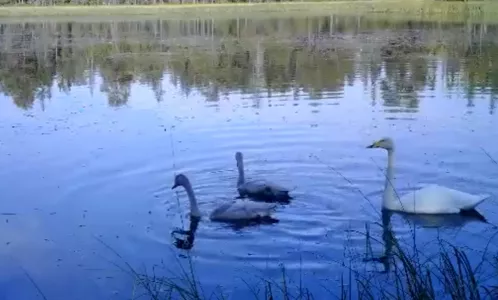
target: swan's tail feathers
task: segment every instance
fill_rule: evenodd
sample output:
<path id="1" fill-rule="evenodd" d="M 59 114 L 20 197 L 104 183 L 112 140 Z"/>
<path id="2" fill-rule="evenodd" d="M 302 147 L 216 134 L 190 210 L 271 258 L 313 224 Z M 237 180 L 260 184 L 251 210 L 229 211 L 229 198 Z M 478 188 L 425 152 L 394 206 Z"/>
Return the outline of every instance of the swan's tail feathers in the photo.
<path id="1" fill-rule="evenodd" d="M 461 215 L 464 216 L 476 219 L 485 223 L 489 223 L 485 217 L 476 210 L 474 209 L 463 209 L 459 211 Z"/>
<path id="2" fill-rule="evenodd" d="M 482 200 L 483 201 L 491 197 L 491 195 L 489 194 L 481 194 L 480 197 Z"/>
<path id="3" fill-rule="evenodd" d="M 274 197 L 277 202 L 284 203 L 290 203 L 290 199 L 291 201 L 293 198 L 289 193 L 289 191 L 279 191 Z"/>
<path id="4" fill-rule="evenodd" d="M 491 197 L 491 195 L 487 194 L 479 194 L 481 195 L 476 195 L 475 200 L 474 202 L 465 206 L 460 209 L 465 210 L 469 210 L 473 209 L 479 205 L 481 203 L 487 199 Z"/>
<path id="5" fill-rule="evenodd" d="M 491 197 L 491 195 L 489 194 L 481 194 L 479 196 L 478 194 L 479 200 L 480 198 L 482 202 L 483 201 Z"/>

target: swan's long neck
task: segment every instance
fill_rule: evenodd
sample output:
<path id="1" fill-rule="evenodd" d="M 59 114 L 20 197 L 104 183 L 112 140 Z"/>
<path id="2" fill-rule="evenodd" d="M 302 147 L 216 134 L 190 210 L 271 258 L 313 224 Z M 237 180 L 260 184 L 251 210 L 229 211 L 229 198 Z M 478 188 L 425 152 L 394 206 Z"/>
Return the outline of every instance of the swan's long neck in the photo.
<path id="1" fill-rule="evenodd" d="M 190 215 L 193 217 L 201 217 L 201 214 L 198 208 L 197 201 L 193 190 L 191 185 L 189 181 L 188 181 L 184 183 L 184 187 L 187 193 L 190 204 Z"/>
<path id="2" fill-rule="evenodd" d="M 396 196 L 394 188 L 394 150 L 388 150 L 388 158 L 386 176 L 384 192 L 383 197 L 383 207 L 389 209 L 394 209 L 398 206 L 396 202 Z"/>
<path id="3" fill-rule="evenodd" d="M 245 180 L 244 170 L 243 161 L 241 160 L 240 159 L 237 163 L 238 171 L 239 175 L 238 176 L 237 186 L 244 184 Z"/>

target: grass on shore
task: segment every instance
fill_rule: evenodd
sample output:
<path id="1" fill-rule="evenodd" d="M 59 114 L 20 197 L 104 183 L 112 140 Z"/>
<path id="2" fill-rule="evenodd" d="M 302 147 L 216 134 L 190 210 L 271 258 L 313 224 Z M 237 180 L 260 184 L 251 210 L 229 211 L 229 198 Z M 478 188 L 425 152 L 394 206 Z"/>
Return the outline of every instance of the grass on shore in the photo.
<path id="1" fill-rule="evenodd" d="M 313 1 L 269 3 L 230 3 L 208 4 L 173 4 L 151 5 L 103 5 L 89 6 L 83 5 L 77 6 L 73 5 L 69 6 L 64 5 L 58 6 L 33 6 L 25 5 L 0 7 L 0 18 L 18 18 L 67 17 L 93 18 L 98 17 L 127 17 L 134 16 L 142 18 L 147 17 L 175 19 L 196 18 L 230 18 L 245 17 L 249 18 L 258 17 L 295 16 L 317 16 L 335 14 L 353 15 L 351 14 L 373 15 L 383 17 L 405 18 L 439 21 L 461 21 L 471 19 L 478 19 L 485 22 L 498 22 L 498 2 L 492 1 L 453 2 L 429 0 L 416 0 L 412 1 L 392 0 L 352 1 Z"/>
<path id="2" fill-rule="evenodd" d="M 468 300 L 497 299 L 498 295 L 498 286 L 487 283 L 478 274 L 482 273 L 484 267 L 495 266 L 498 261 L 498 257 L 493 257 L 494 262 L 486 261 L 483 255 L 483 260 L 477 266 L 472 266 L 465 252 L 455 246 L 439 240 L 440 252 L 436 257 L 428 257 L 420 250 L 409 251 L 407 245 L 402 245 L 392 236 L 394 246 L 392 255 L 384 259 L 393 266 L 389 273 L 368 274 L 354 270 L 350 267 L 343 265 L 347 274 L 342 276 L 338 285 L 325 287 L 320 291 L 311 291 L 300 282 L 296 284 L 292 282 L 286 272 L 285 266 L 281 266 L 281 279 L 271 279 L 259 278 L 259 284 L 251 285 L 241 277 L 240 283 L 249 289 L 250 298 L 257 300 L 284 299 L 297 299 L 301 300 L 320 299 L 325 295 L 330 299 L 354 299 L 431 300 L 441 299 Z M 196 275 L 193 259 L 187 254 L 186 266 L 180 266 L 180 272 L 168 278 L 160 276 L 139 273 L 128 264 L 120 269 L 131 275 L 135 283 L 132 300 L 137 297 L 154 300 L 182 299 L 187 300 L 220 299 L 231 299 L 231 294 L 223 291 L 224 286 L 218 286 L 214 292 L 207 296 L 202 285 L 202 279 Z M 498 269 L 493 273 L 498 277 Z M 115 251 L 110 249 L 122 259 Z"/>

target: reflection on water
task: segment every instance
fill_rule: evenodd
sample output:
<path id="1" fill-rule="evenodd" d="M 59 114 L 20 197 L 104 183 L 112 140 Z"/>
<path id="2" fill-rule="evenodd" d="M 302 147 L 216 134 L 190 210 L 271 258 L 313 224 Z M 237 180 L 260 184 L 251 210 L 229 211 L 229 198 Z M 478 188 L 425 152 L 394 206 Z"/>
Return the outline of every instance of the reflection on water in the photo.
<path id="1" fill-rule="evenodd" d="M 414 214 L 407 214 L 395 212 L 387 210 L 382 210 L 381 216 L 382 240 L 381 240 L 384 250 L 382 255 L 377 257 L 370 257 L 363 260 L 367 262 L 380 262 L 383 266 L 382 273 L 387 273 L 391 271 L 391 264 L 409 253 L 403 253 L 403 255 L 397 255 L 393 258 L 393 247 L 401 245 L 403 251 L 410 250 L 403 247 L 403 245 L 396 242 L 396 237 L 391 224 L 391 219 L 393 215 L 397 214 L 403 217 L 411 226 L 415 225 L 427 228 L 443 228 L 445 227 L 458 229 L 471 222 L 480 222 L 487 223 L 483 216 L 476 211 L 473 211 L 473 213 L 464 215 L 460 214 L 444 214 L 434 215 L 422 214 L 418 215 Z M 372 253 L 370 236 L 367 231 L 367 243 L 370 253 Z"/>
<path id="2" fill-rule="evenodd" d="M 52 97 L 53 82 L 61 90 L 70 93 L 72 88 L 85 85 L 93 92 L 98 84 L 98 90 L 106 94 L 109 106 L 123 106 L 129 101 L 133 84 L 139 83 L 150 87 L 157 101 L 162 101 L 167 93 L 162 82 L 166 74 L 172 74 L 168 79 L 186 95 L 198 89 L 207 101 L 218 102 L 225 93 L 239 92 L 257 99 L 276 93 L 288 93 L 304 95 L 311 100 L 340 96 L 346 86 L 352 86 L 357 79 L 366 88 L 372 85 L 372 104 L 377 102 L 375 89 L 379 89 L 382 102 L 388 111 L 416 112 L 425 90 L 434 90 L 437 80 L 443 80 L 448 90 L 461 89 L 471 108 L 476 98 L 484 89 L 489 96 L 489 113 L 494 111 L 498 79 L 494 58 L 497 52 L 493 40 L 497 30 L 496 26 L 475 24 L 456 24 L 450 28 L 443 28 L 437 23 L 390 24 L 384 21 L 372 21 L 363 17 L 326 17 L 300 20 L 283 18 L 278 20 L 256 21 L 247 20 L 141 21 L 96 23 L 30 23 L 1 25 L 0 82 L 2 92 L 10 96 L 18 107 L 29 110 L 37 99 L 42 106 Z M 320 105 L 315 100 L 309 105 Z"/>
<path id="3" fill-rule="evenodd" d="M 431 182 L 473 193 L 496 194 L 498 170 L 485 153 L 497 158 L 495 102 L 498 86 L 496 25 L 393 22 L 362 17 L 329 16 L 321 18 L 240 19 L 236 20 L 147 21 L 67 23 L 47 22 L 0 25 L 0 141 L 0 189 L 4 197 L 0 204 L 0 299 L 35 299 L 37 292 L 23 270 L 27 271 L 48 299 L 130 299 L 135 281 L 117 267 L 127 263 L 145 274 L 152 269 L 157 276 L 170 276 L 182 271 L 173 262 L 185 263 L 182 255 L 190 254 L 195 264 L 195 273 L 208 294 L 222 283 L 233 298 L 253 299 L 246 284 L 257 284 L 261 278 L 281 279 L 280 263 L 285 265 L 288 278 L 300 278 L 317 299 L 329 298 L 322 286 L 338 286 L 345 259 L 366 266 L 354 253 L 364 251 L 365 234 L 347 234 L 348 230 L 362 231 L 366 223 L 378 222 L 383 178 L 378 166 L 385 166 L 385 156 L 367 151 L 363 147 L 379 136 L 392 136 L 398 145 L 396 173 L 400 193 L 412 188 L 413 184 Z M 228 227 L 205 218 L 186 218 L 188 202 L 175 196 L 169 188 L 173 175 L 182 172 L 195 179 L 199 205 L 206 212 L 237 196 L 235 151 L 248 152 L 247 175 L 276 181 L 291 189 L 294 199 L 275 213 L 280 222 L 271 226 Z M 390 228 L 399 240 L 408 241 L 416 228 L 417 244 L 432 255 L 437 250 L 431 242 L 440 237 L 475 250 L 472 261 L 479 261 L 498 221 L 496 202 L 486 201 L 477 208 L 491 224 L 450 218 L 410 220 L 410 216 L 382 216 L 382 229 L 372 229 L 371 235 L 385 240 L 384 257 L 394 250 L 389 245 Z M 381 255 L 385 270 L 394 269 Z"/>
<path id="4" fill-rule="evenodd" d="M 199 217 L 195 217 L 191 216 L 190 221 L 189 230 L 178 229 L 172 230 L 171 234 L 174 239 L 174 246 L 180 249 L 189 250 L 193 247 L 194 244 L 195 236 L 200 219 Z M 179 238 L 175 236 L 179 234 L 182 234 L 186 236 L 183 238 Z"/>

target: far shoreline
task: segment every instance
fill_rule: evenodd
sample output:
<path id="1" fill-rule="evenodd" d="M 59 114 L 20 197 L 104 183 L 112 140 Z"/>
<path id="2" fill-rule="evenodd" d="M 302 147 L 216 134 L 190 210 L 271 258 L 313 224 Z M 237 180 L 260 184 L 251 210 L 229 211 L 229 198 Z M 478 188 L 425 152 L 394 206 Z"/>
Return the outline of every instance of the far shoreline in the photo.
<path id="1" fill-rule="evenodd" d="M 437 21 L 444 22 L 460 22 L 470 20 L 489 23 L 498 23 L 498 2 L 477 1 L 467 2 L 452 2 L 429 0 L 417 0 L 410 2 L 398 0 L 385 0 L 357 1 L 352 0 L 348 1 L 322 1 L 247 3 L 223 3 L 189 4 L 130 5 L 97 5 L 93 6 L 83 5 L 37 6 L 30 5 L 4 6 L 0 7 L 0 22 L 21 22 L 51 18 L 54 21 L 70 18 L 74 21 L 121 19 L 133 18 L 138 19 L 214 19 L 287 17 L 341 15 L 362 15 L 372 17 L 406 20 Z"/>

